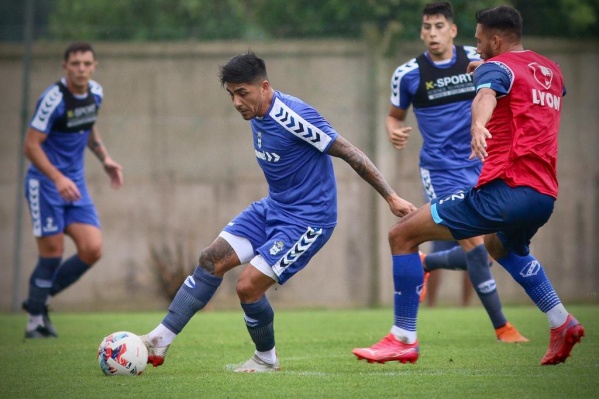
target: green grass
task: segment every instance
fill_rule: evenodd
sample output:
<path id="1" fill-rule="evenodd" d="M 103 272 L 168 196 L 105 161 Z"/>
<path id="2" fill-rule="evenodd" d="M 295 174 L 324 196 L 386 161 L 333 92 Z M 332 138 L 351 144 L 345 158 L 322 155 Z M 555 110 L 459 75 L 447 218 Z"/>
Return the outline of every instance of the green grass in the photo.
<path id="1" fill-rule="evenodd" d="M 57 339 L 23 341 L 25 315 L 0 315 L 0 360 L 3 370 L 0 379 L 0 396 L 5 398 L 341 398 L 409 397 L 414 398 L 599 398 L 599 305 L 567 307 L 585 325 L 586 336 L 565 364 L 541 367 L 540 362 L 548 344 L 548 325 L 545 317 L 535 307 L 508 307 L 504 310 L 510 320 L 531 342 L 524 344 L 504 344 L 496 341 L 489 321 L 482 308 L 422 308 L 419 319 L 419 336 L 421 356 L 416 364 L 387 363 L 383 365 L 358 362 L 351 353 L 353 347 L 371 345 L 388 332 L 392 319 L 392 309 L 329 311 L 325 310 L 281 311 L 276 313 L 277 348 L 283 369 L 280 373 L 255 374 L 236 374 L 228 370 L 251 356 L 253 349 L 240 312 L 209 312 L 197 314 L 171 347 L 164 366 L 146 369 L 140 377 L 106 377 L 101 373 L 96 358 L 96 350 L 103 336 L 120 329 L 145 334 L 161 321 L 164 313 L 54 313 L 52 317 L 61 337 Z"/>

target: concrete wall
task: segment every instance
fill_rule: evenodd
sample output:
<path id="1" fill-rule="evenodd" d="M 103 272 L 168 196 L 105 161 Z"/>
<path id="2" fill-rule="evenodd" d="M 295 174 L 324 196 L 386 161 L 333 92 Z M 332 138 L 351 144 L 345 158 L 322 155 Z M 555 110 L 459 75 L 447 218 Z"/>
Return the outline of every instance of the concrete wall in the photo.
<path id="1" fill-rule="evenodd" d="M 231 56 L 251 48 L 265 59 L 273 87 L 301 98 L 315 106 L 339 132 L 371 156 L 400 195 L 419 205 L 423 198 L 416 165 L 421 141 L 416 130 L 407 149 L 398 154 L 387 142 L 383 122 L 388 109 L 389 79 L 395 66 L 421 51 L 420 43 L 407 43 L 394 57 L 380 57 L 374 47 L 364 42 L 326 41 L 320 42 L 132 44 L 95 44 L 99 64 L 94 78 L 104 86 L 105 100 L 97 126 L 112 157 L 124 166 L 125 186 L 119 191 L 110 190 L 107 178 L 94 156 L 86 157 L 88 182 L 103 224 L 104 256 L 80 282 L 53 300 L 53 308 L 66 310 L 133 309 L 165 309 L 169 301 L 160 296 L 149 248 L 182 248 L 185 267 L 192 271 L 199 251 L 213 240 L 223 226 L 249 203 L 266 195 L 266 187 L 252 151 L 249 124 L 238 115 L 217 79 L 218 67 Z M 527 45 L 561 62 L 569 90 L 564 102 L 560 164 L 561 194 L 552 220 L 536 237 L 533 247 L 563 299 L 569 301 L 597 302 L 598 271 L 593 260 L 598 259 L 599 162 L 594 152 L 599 146 L 597 134 L 599 96 L 590 83 L 598 81 L 598 44 L 581 47 L 574 44 L 536 41 Z M 384 201 L 343 162 L 335 159 L 339 191 L 339 223 L 333 238 L 304 271 L 285 285 L 272 290 L 269 296 L 278 307 L 353 307 L 376 303 L 391 304 L 392 292 L 387 232 L 394 220 Z M 17 201 L 25 202 L 17 179 L 23 79 L 22 47 L 3 44 L 0 48 L 0 75 L 5 83 L 0 98 L 0 194 L 4 200 L 0 205 L 0 311 L 11 310 L 13 298 L 26 296 L 27 281 L 37 256 L 28 213 L 22 218 L 22 267 L 15 275 L 14 258 Z M 60 59 L 65 44 L 42 44 L 35 46 L 30 81 L 29 114 L 42 90 L 61 76 Z M 529 303 L 527 298 L 500 266 L 493 268 L 504 303 Z M 459 302 L 461 273 L 444 272 L 439 302 L 450 305 Z M 234 282 L 239 270 L 229 274 L 213 301 L 213 308 L 238 307 Z M 70 255 L 74 249 L 70 241 L 65 252 Z"/>

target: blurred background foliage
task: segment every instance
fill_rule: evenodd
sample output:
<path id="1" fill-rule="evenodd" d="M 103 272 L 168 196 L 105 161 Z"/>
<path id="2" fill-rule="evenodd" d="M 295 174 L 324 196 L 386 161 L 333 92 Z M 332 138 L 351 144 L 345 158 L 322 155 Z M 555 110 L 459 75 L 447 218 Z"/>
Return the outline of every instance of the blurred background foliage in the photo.
<path id="1" fill-rule="evenodd" d="M 124 41 L 251 40 L 330 38 L 357 39 L 364 36 L 367 26 L 371 33 L 374 27 L 380 35 L 392 30 L 400 39 L 410 40 L 419 38 L 422 6 L 430 0 L 159 0 L 1 0 L 0 5 L 0 42 L 22 42 L 26 1 L 34 1 L 34 40 L 39 41 L 59 41 L 81 39 L 93 41 Z M 476 10 L 501 4 L 513 4 L 523 15 L 525 36 L 572 38 L 599 38 L 599 0 L 453 0 L 453 4 L 461 39 L 466 40 L 474 35 L 474 14 Z"/>

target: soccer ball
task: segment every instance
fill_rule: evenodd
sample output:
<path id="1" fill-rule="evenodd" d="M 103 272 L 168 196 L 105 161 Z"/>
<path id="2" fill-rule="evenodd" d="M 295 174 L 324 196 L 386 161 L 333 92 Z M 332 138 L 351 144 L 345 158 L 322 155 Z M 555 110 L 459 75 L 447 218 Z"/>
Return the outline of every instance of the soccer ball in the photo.
<path id="1" fill-rule="evenodd" d="M 97 356 L 101 371 L 107 376 L 124 375 L 134 376 L 142 374 L 146 366 L 148 357 L 147 349 L 140 337 L 130 332 L 124 331 L 119 331 L 106 336 L 99 345 Z"/>

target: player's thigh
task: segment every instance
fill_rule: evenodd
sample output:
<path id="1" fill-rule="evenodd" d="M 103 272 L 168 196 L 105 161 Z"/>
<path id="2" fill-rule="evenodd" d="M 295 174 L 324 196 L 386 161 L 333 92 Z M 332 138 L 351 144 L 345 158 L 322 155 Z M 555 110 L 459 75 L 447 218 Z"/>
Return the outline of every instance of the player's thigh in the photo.
<path id="1" fill-rule="evenodd" d="M 74 242 L 80 257 L 85 263 L 92 264 L 100 258 L 102 253 L 102 244 L 103 246 L 102 234 L 100 228 L 94 225 L 76 222 L 69 224 L 66 229 L 66 233 Z"/>
<path id="2" fill-rule="evenodd" d="M 459 241 L 459 242 L 465 252 L 468 252 L 477 247 L 483 244 L 484 244 L 484 237 L 482 236 L 476 236 L 468 238 L 460 240 Z"/>
<path id="3" fill-rule="evenodd" d="M 239 276 L 236 288 L 237 294 L 242 303 L 252 303 L 258 301 L 266 292 L 270 287 L 277 282 L 271 277 L 270 277 L 250 264 L 251 265 L 246 266 Z"/>
<path id="4" fill-rule="evenodd" d="M 401 219 L 390 229 L 389 236 L 389 241 L 391 248 L 392 254 L 410 253 L 418 250 L 418 245 L 428 241 L 437 240 L 454 240 L 448 229 L 444 226 L 436 223 L 432 216 L 430 204 L 428 203 Z"/>

